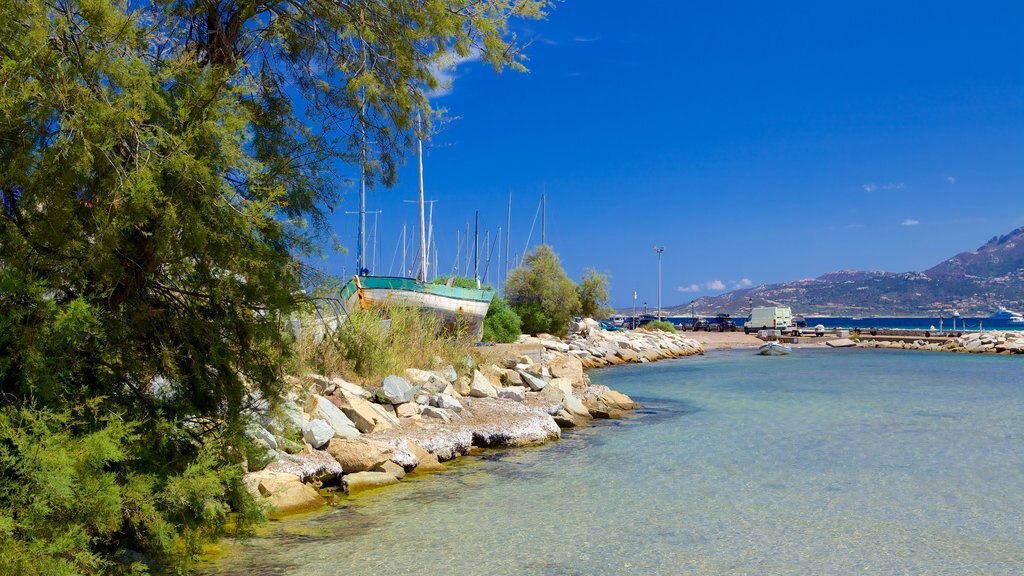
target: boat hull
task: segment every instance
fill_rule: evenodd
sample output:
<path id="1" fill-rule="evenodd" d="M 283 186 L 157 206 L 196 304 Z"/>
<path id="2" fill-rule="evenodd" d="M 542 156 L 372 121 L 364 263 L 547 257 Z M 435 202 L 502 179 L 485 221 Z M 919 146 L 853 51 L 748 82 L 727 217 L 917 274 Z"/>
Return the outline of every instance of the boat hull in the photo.
<path id="1" fill-rule="evenodd" d="M 435 284 L 424 284 L 408 278 L 388 277 L 371 277 L 361 276 L 353 278 L 342 290 L 341 298 L 347 313 L 360 309 L 397 305 L 424 309 L 439 316 L 447 323 L 464 322 L 470 332 L 478 340 L 482 338 L 484 320 L 495 293 L 489 290 L 471 289 Z"/>
<path id="2" fill-rule="evenodd" d="M 758 352 L 759 355 L 768 356 L 775 356 L 788 355 L 792 350 L 791 348 L 774 342 L 769 342 L 759 347 Z"/>

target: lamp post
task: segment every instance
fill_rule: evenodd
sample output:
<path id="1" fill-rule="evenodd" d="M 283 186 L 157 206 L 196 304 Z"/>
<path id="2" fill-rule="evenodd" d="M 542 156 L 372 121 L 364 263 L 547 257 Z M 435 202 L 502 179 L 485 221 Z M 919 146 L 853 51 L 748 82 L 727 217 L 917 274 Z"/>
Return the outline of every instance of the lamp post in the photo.
<path id="1" fill-rule="evenodd" d="M 657 318 L 660 322 L 662 313 L 661 310 L 661 303 L 662 305 L 661 296 L 661 257 L 666 247 L 659 247 L 656 245 L 652 248 L 658 255 L 658 314 Z"/>
<path id="2" fill-rule="evenodd" d="M 635 289 L 633 292 L 633 306 L 632 315 L 630 319 L 630 328 L 635 330 L 636 326 L 636 312 L 637 292 Z"/>
<path id="3" fill-rule="evenodd" d="M 751 315 L 752 313 L 752 299 L 751 297 L 747 297 L 748 303 L 748 315 Z"/>
<path id="4" fill-rule="evenodd" d="M 694 300 L 690 302 L 691 306 L 691 317 L 693 322 L 697 321 L 696 320 L 695 311 L 695 300 Z"/>

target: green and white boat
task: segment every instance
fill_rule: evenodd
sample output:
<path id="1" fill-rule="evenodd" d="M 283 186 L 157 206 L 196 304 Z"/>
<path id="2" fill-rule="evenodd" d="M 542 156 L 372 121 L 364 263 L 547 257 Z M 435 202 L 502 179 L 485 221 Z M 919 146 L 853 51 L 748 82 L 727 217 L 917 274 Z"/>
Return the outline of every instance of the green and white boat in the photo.
<path id="1" fill-rule="evenodd" d="M 483 333 L 483 323 L 491 301 L 496 293 L 492 290 L 474 289 L 422 282 L 411 278 L 375 276 L 354 276 L 343 288 L 340 295 L 345 311 L 350 313 L 356 310 L 391 305 L 398 305 L 425 309 L 439 316 L 447 323 L 463 322 L 479 341 Z"/>
<path id="2" fill-rule="evenodd" d="M 420 263 L 417 279 L 363 274 L 354 276 L 342 289 L 340 295 L 342 305 L 349 314 L 359 309 L 397 305 L 425 309 L 439 316 L 447 323 L 463 322 L 478 341 L 482 338 L 484 320 L 495 292 L 491 290 L 463 288 L 449 285 L 428 283 L 428 266 L 423 183 L 422 143 L 419 141 L 419 227 L 420 235 L 419 257 Z M 363 256 L 365 249 L 365 180 L 362 188 L 360 206 L 360 242 L 357 260 L 359 269 L 363 270 Z"/>

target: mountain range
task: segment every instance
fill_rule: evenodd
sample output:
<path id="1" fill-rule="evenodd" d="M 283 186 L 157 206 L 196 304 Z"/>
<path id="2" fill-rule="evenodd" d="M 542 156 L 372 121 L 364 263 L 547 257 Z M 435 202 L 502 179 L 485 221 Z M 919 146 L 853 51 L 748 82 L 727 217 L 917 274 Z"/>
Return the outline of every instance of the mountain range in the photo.
<path id="1" fill-rule="evenodd" d="M 718 296 L 698 298 L 692 305 L 698 314 L 730 313 L 736 316 L 745 316 L 749 306 L 789 305 L 795 314 L 818 316 L 935 316 L 956 311 L 965 316 L 989 316 L 1000 306 L 1016 310 L 1024 307 L 1024 226 L 1005 235 L 995 237 L 975 251 L 962 252 L 922 272 L 837 271 L 814 278 L 776 284 L 767 284 L 736 290 Z M 690 315 L 691 305 L 687 304 L 666 309 L 670 315 Z"/>

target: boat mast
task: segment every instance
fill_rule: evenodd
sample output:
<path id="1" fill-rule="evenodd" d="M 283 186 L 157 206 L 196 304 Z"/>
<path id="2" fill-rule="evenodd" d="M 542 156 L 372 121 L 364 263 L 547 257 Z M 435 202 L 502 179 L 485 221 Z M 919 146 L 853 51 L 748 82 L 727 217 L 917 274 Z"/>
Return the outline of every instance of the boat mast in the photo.
<path id="1" fill-rule="evenodd" d="M 418 154 L 419 176 L 419 214 L 420 236 L 420 268 L 418 276 L 419 281 L 425 283 L 427 279 L 427 264 L 425 213 L 423 168 L 422 145 L 422 126 L 420 112 L 417 116 L 418 135 L 417 133 Z"/>
<path id="2" fill-rule="evenodd" d="M 512 192 L 510 189 L 509 192 L 506 235 L 505 252 L 505 260 L 504 277 L 507 281 L 508 272 L 510 267 L 510 248 L 511 244 L 510 240 L 511 226 Z"/>
<path id="3" fill-rule="evenodd" d="M 545 185 L 541 198 L 542 211 L 541 214 L 541 246 L 546 245 L 546 187 Z"/>
<path id="4" fill-rule="evenodd" d="M 474 270 L 474 279 L 479 282 L 480 277 L 479 272 L 479 213 L 478 209 L 475 213 L 474 234 L 473 260 Z"/>

